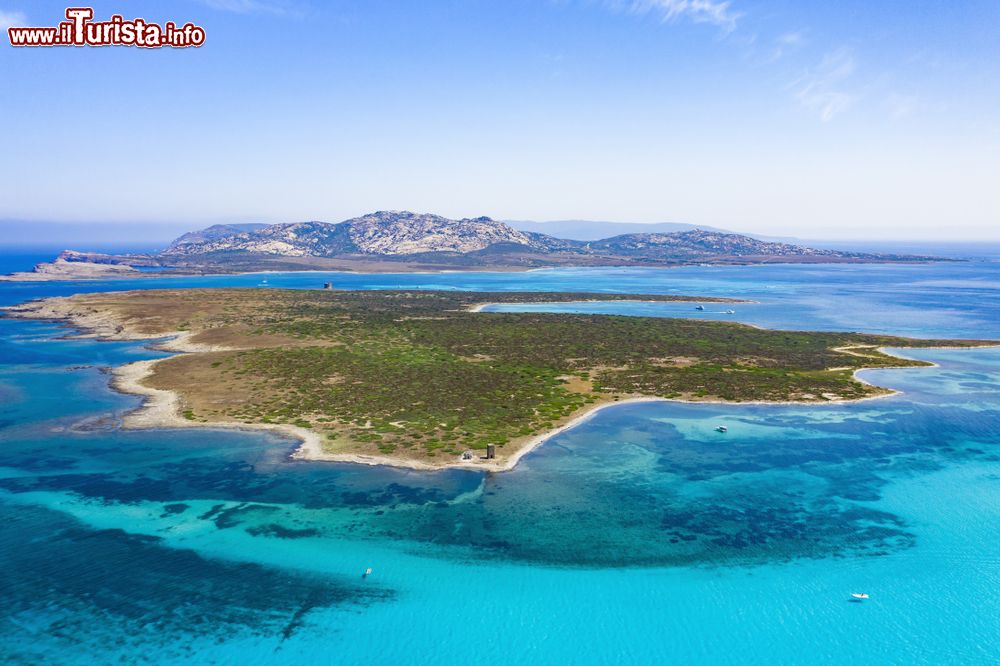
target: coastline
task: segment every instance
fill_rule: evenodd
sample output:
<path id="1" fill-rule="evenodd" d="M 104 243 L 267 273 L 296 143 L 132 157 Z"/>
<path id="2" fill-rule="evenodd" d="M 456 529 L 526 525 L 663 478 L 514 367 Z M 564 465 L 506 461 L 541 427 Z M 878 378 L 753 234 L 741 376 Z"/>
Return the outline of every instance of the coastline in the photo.
<path id="1" fill-rule="evenodd" d="M 159 278 L 226 277 L 248 275 L 261 275 L 295 273 L 329 274 L 334 273 L 365 275 L 388 275 L 396 273 L 411 275 L 425 274 L 430 275 L 453 273 L 499 272 L 529 272 L 535 269 L 527 269 L 519 267 L 471 267 L 467 269 L 434 269 L 378 271 L 353 270 L 344 268 L 332 269 L 277 270 L 270 269 L 247 271 L 223 272 L 148 272 L 138 271 L 126 274 L 112 273 L 101 275 L 55 275 L 23 271 L 0 275 L 0 282 L 17 282 L 30 283 L 54 281 L 61 282 L 110 281 Z"/>
<path id="2" fill-rule="evenodd" d="M 17 271 L 0 275 L 0 282 L 19 282 L 30 283 L 52 281 L 59 282 L 112 281 L 132 279 L 208 277 L 290 273 L 312 273 L 319 274 L 338 273 L 362 275 L 476 273 L 515 273 L 549 271 L 564 269 L 633 269 L 644 268 L 671 269 L 697 267 L 768 266 L 850 265 L 863 264 L 886 265 L 916 265 L 939 262 L 961 261 L 965 259 L 928 258 L 911 260 L 834 261 L 816 262 L 803 261 L 688 263 L 648 264 L 640 263 L 576 265 L 568 264 L 529 267 L 517 265 L 445 266 L 440 267 L 424 266 L 395 265 L 389 262 L 376 262 L 377 270 L 346 266 L 325 268 L 283 269 L 264 268 L 252 270 L 226 272 L 179 269 L 175 272 L 148 271 L 122 272 L 112 271 L 100 274 L 49 273 L 32 271 Z"/>
<path id="3" fill-rule="evenodd" d="M 481 455 L 474 462 L 450 459 L 432 463 L 396 457 L 349 453 L 332 453 L 323 450 L 323 438 L 314 431 L 289 424 L 258 424 L 218 421 L 208 423 L 191 421 L 181 417 L 179 395 L 174 391 L 152 388 L 142 384 L 142 380 L 152 374 L 154 365 L 163 359 L 153 359 L 130 363 L 113 369 L 111 388 L 121 393 L 142 396 L 144 400 L 140 406 L 123 417 L 122 428 L 136 430 L 182 428 L 223 429 L 272 432 L 299 440 L 299 444 L 290 455 L 293 460 L 357 464 L 373 466 L 382 465 L 419 471 L 437 471 L 451 469 L 474 471 L 501 472 L 513 470 L 524 457 L 552 438 L 589 420 L 602 411 L 617 406 L 652 403 L 708 404 L 712 405 L 831 406 L 883 399 L 904 394 L 901 390 L 879 387 L 856 376 L 866 368 L 853 372 L 855 381 L 883 390 L 883 394 L 850 399 L 802 401 L 751 401 L 735 402 L 715 399 L 695 400 L 649 396 L 626 397 L 619 400 L 607 399 L 589 406 L 553 429 L 533 435 L 508 456 L 490 461 Z M 157 348 L 186 353 L 204 351 L 203 346 L 196 345 L 186 346 L 185 341 L 175 338 Z"/>
<path id="4" fill-rule="evenodd" d="M 122 428 L 140 430 L 166 428 L 220 428 L 250 431 L 262 430 L 275 432 L 301 440 L 300 448 L 312 446 L 321 446 L 319 435 L 309 430 L 288 424 L 250 424 L 219 422 L 203 423 L 187 420 L 180 415 L 179 395 L 173 391 L 152 388 L 143 384 L 142 380 L 152 374 L 154 365 L 162 359 L 150 359 L 131 363 L 114 368 L 112 373 L 111 388 L 120 393 L 143 396 L 142 405 L 123 416 Z"/>
<path id="5" fill-rule="evenodd" d="M 721 297 L 704 297 L 700 298 L 690 297 L 679 297 L 675 300 L 637 299 L 602 299 L 586 298 L 563 302 L 559 301 L 529 303 L 532 305 L 566 305 L 574 303 L 645 303 L 649 304 L 664 303 L 704 303 L 727 304 L 759 304 L 758 301 Z M 485 302 L 471 305 L 466 308 L 467 312 L 477 313 L 482 312 L 488 307 L 499 305 L 528 305 L 528 303 L 497 303 Z M 743 324 L 759 328 L 763 328 L 752 324 Z M 561 293 L 573 293 L 571 292 L 557 292 Z"/>
<path id="6" fill-rule="evenodd" d="M 602 410 L 618 405 L 660 402 L 673 402 L 686 404 L 745 405 L 786 405 L 815 406 L 838 405 L 886 398 L 903 394 L 899 390 L 878 386 L 857 376 L 860 371 L 891 368 L 857 368 L 852 374 L 854 381 L 882 390 L 882 394 L 846 399 L 767 401 L 731 401 L 716 399 L 689 399 L 648 396 L 624 396 L 620 399 L 606 398 L 584 408 L 553 429 L 530 436 L 508 455 L 488 461 L 483 456 L 471 461 L 448 459 L 432 463 L 398 457 L 324 451 L 322 435 L 311 430 L 293 425 L 217 421 L 196 423 L 181 416 L 180 395 L 175 391 L 148 387 L 141 382 L 152 373 L 155 365 L 163 359 L 148 359 L 113 368 L 110 387 L 120 393 L 143 396 L 142 404 L 124 416 L 121 427 L 127 429 L 194 428 L 273 432 L 300 441 L 290 457 L 295 460 L 391 466 L 421 471 L 452 469 L 499 472 L 513 470 L 521 459 L 553 437 L 587 421 Z M 192 342 L 193 332 L 185 331 L 148 334 L 133 330 L 108 313 L 74 311 L 71 297 L 52 297 L 47 299 L 1 308 L 18 318 L 54 321 L 68 324 L 79 331 L 75 337 L 125 341 L 156 341 L 155 349 L 182 354 L 215 351 L 229 351 L 235 348 Z M 879 348 L 882 353 L 900 358 L 904 357 Z M 938 367 L 936 363 L 929 362 L 928 367 Z M 473 306 L 480 309 L 489 304 Z"/>

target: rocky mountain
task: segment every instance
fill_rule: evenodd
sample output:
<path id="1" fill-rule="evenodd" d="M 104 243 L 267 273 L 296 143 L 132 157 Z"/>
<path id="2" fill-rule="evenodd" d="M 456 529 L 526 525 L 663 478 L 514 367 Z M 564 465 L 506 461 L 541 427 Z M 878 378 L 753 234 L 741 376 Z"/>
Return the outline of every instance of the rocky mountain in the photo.
<path id="1" fill-rule="evenodd" d="M 287 224 L 276 224 L 249 231 L 237 231 L 215 235 L 199 240 L 178 238 L 160 256 L 193 256 L 226 253 L 239 253 L 295 257 L 308 256 L 331 256 L 355 251 L 343 225 L 318 222 L 302 222 Z"/>
<path id="2" fill-rule="evenodd" d="M 256 231 L 269 225 L 257 223 L 248 223 L 246 224 L 221 224 L 213 225 L 202 230 L 186 233 L 176 239 L 172 242 L 171 247 L 179 247 L 185 245 L 197 245 L 197 244 L 228 237 L 241 233 Z"/>
<path id="3" fill-rule="evenodd" d="M 512 244 L 542 251 L 547 247 L 543 236 L 518 231 L 506 224 L 484 217 L 470 219 L 452 220 L 436 215 L 381 211 L 335 224 L 312 222 L 277 224 L 246 231 L 221 229 L 217 226 L 212 234 L 200 232 L 183 236 L 175 241 L 162 254 L 166 256 L 208 254 L 224 252 L 237 252 L 268 255 L 332 257 L 347 255 L 394 256 L 441 252 L 454 253 L 476 252 L 497 244 Z"/>
<path id="4" fill-rule="evenodd" d="M 834 250 L 821 250 L 784 243 L 763 241 L 745 235 L 695 229 L 672 233 L 643 233 L 627 234 L 588 243 L 589 251 L 630 256 L 655 257 L 671 256 L 698 259 L 717 257 L 794 257 L 801 258 L 846 257 L 863 256 L 856 253 L 839 252 Z"/>
<path id="5" fill-rule="evenodd" d="M 256 261 L 267 265 L 304 266 L 312 259 L 347 261 L 408 262 L 414 265 L 499 266 L 592 265 L 665 265 L 689 263 L 754 263 L 774 261 L 882 261 L 921 258 L 821 250 L 785 243 L 764 241 L 744 235 L 696 228 L 667 233 L 630 233 L 592 241 L 570 240 L 514 228 L 506 223 L 483 217 L 454 220 L 435 215 L 396 211 L 380 211 L 334 224 L 316 221 L 267 225 L 218 225 L 180 237 L 158 256 L 160 260 L 177 266 L 238 261 L 243 267 Z"/>

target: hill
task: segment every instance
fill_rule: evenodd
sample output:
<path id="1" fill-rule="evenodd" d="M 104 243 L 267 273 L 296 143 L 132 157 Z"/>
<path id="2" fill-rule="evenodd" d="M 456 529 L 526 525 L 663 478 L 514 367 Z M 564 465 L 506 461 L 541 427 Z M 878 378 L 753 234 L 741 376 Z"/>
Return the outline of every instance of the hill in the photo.
<path id="1" fill-rule="evenodd" d="M 562 238 L 586 241 L 599 240 L 625 234 L 640 233 L 671 233 L 699 229 L 724 233 L 732 233 L 726 230 L 709 226 L 670 222 L 656 223 L 635 223 L 589 220 L 555 220 L 542 222 L 527 220 L 506 220 L 507 224 L 521 231 L 540 233 Z"/>

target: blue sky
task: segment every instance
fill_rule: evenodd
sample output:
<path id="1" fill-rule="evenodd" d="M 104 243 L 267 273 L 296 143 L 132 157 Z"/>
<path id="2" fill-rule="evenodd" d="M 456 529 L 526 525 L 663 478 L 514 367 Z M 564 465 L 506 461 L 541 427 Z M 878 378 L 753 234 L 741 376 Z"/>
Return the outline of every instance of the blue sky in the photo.
<path id="1" fill-rule="evenodd" d="M 15 49 L 0 45 L 0 219 L 196 225 L 237 221 L 340 220 L 376 209 L 407 209 L 458 217 L 486 215 L 502 219 L 588 219 L 686 222 L 760 233 L 816 238 L 1000 239 L 1000 2 L 908 0 L 816 2 L 685 0 L 500 0 L 320 2 L 316 0 L 190 0 L 171 2 L 94 2 L 98 20 L 117 13 L 154 21 L 196 22 L 208 31 L 205 47 L 186 50 L 115 48 Z M 0 0 L 0 25 L 55 25 L 67 5 L 43 0 Z"/>

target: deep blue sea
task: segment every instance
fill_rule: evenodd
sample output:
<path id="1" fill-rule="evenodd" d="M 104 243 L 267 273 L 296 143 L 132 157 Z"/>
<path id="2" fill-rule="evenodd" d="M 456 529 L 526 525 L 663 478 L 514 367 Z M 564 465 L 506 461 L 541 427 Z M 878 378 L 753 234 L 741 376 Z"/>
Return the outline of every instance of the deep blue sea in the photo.
<path id="1" fill-rule="evenodd" d="M 117 419 L 139 400 L 109 391 L 107 367 L 161 354 L 134 343 L 64 339 L 66 330 L 54 324 L 0 319 L 0 649 L 5 663 L 572 664 L 979 664 L 1000 663 L 1000 349 L 903 351 L 939 367 L 864 372 L 866 380 L 903 391 L 894 397 L 851 404 L 812 406 L 637 404 L 612 407 L 545 443 L 510 473 L 424 472 L 289 460 L 295 442 L 269 435 L 206 430 L 120 432 Z M 77 292 L 163 287 L 232 286 L 383 288 L 592 291 L 699 294 L 750 299 L 727 315 L 716 305 L 618 303 L 547 306 L 562 311 L 721 318 L 778 328 L 883 332 L 914 336 L 1000 339 L 1000 262 L 942 264 L 541 270 L 536 272 L 381 275 L 310 273 L 58 283 L 0 283 L 0 305 Z M 867 602 L 851 602 L 852 591 L 871 594 Z"/>

